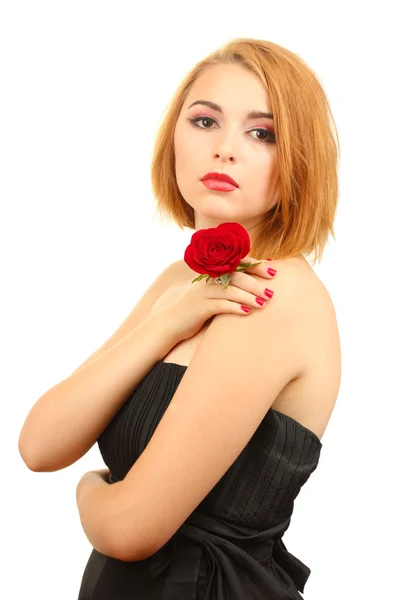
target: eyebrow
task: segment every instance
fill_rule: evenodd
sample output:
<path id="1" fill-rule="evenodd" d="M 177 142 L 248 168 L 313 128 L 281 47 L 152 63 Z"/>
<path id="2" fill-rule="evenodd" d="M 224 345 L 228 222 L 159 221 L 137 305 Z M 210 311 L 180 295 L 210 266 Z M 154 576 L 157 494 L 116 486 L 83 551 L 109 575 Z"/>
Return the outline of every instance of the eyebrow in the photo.
<path id="1" fill-rule="evenodd" d="M 188 108 L 189 110 L 193 106 L 198 104 L 207 106 L 214 110 L 223 114 L 223 110 L 221 106 L 213 102 L 205 100 L 197 100 L 191 104 Z M 252 111 L 247 115 L 247 119 L 254 119 L 265 118 L 273 120 L 273 114 L 271 113 L 259 111 Z"/>

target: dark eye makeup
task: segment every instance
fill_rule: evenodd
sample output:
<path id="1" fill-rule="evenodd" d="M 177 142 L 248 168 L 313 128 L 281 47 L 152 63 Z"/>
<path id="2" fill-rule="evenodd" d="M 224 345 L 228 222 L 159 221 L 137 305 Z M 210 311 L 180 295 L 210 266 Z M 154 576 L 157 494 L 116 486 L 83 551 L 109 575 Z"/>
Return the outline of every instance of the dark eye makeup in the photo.
<path id="1" fill-rule="evenodd" d="M 261 131 L 268 135 L 263 139 L 252 138 L 262 143 L 276 143 L 275 135 L 269 129 L 263 128 L 255 128 L 250 131 Z M 197 122 L 204 121 L 210 121 L 217 122 L 213 118 L 206 116 L 199 116 L 195 118 L 187 118 L 195 128 L 206 130 L 211 128 L 209 127 L 201 127 Z"/>

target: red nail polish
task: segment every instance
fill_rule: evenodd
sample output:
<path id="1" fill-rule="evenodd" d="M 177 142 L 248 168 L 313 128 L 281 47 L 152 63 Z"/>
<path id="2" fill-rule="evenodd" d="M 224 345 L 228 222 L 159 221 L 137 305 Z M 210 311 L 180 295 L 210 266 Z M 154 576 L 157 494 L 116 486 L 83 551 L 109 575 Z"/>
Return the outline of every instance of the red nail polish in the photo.
<path id="1" fill-rule="evenodd" d="M 272 275 L 272 276 L 276 274 L 277 272 L 276 270 L 272 268 L 268 268 L 267 271 L 268 274 Z"/>
<path id="2" fill-rule="evenodd" d="M 241 306 L 241 309 L 246 313 L 248 313 L 252 310 L 248 308 L 249 307 Z"/>

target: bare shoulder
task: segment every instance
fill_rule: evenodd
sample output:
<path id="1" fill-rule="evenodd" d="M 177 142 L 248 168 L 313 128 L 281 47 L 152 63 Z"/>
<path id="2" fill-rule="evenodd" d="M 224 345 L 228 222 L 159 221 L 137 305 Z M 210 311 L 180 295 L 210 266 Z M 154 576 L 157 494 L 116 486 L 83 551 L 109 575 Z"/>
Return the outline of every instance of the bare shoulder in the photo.
<path id="1" fill-rule="evenodd" d="M 291 352 L 287 352 L 287 360 L 293 362 L 288 367 L 288 372 L 296 374 L 285 386 L 274 401 L 271 407 L 291 417 L 311 430 L 321 439 L 330 419 L 339 392 L 341 373 L 341 357 L 340 342 L 335 309 L 330 295 L 327 289 L 306 259 L 302 256 L 267 261 L 265 266 L 271 266 L 277 270 L 276 276 L 270 279 L 254 275 L 256 279 L 274 291 L 274 296 L 271 300 L 274 304 L 274 310 L 285 314 L 290 318 L 296 333 L 291 332 Z M 178 287 L 181 282 L 186 282 L 197 275 L 182 259 L 174 263 L 175 270 L 173 274 L 174 284 Z M 266 324 L 271 313 L 267 305 L 265 314 Z M 184 356 L 186 363 L 191 360 Z M 264 313 L 256 311 L 260 317 Z"/>
<path id="2" fill-rule="evenodd" d="M 108 339 L 82 363 L 72 372 L 74 373 L 101 355 L 106 351 L 115 345 L 147 319 L 152 312 L 155 306 L 171 286 L 172 282 L 176 279 L 179 269 L 179 261 L 175 261 L 162 269 L 162 270 L 148 287 L 127 315 Z"/>
<path id="3" fill-rule="evenodd" d="M 274 281 L 277 290 L 281 286 L 290 292 L 285 295 L 296 308 L 296 317 L 298 321 L 298 341 L 301 359 L 301 373 L 299 377 L 289 382 L 275 401 L 273 407 L 305 424 L 321 438 L 328 424 L 339 393 L 341 377 L 341 354 L 340 339 L 335 308 L 329 291 L 306 260 L 291 259 L 271 261 L 281 276 L 279 283 Z"/>
<path id="4" fill-rule="evenodd" d="M 314 312 L 316 309 L 318 316 L 323 311 L 324 320 L 330 316 L 336 320 L 336 316 L 334 306 L 329 292 L 324 284 L 303 256 L 301 259 L 286 259 L 271 261 L 271 262 L 281 275 L 285 285 L 290 286 L 293 290 L 297 289 L 299 294 L 296 298 L 296 304 L 304 310 L 304 317 L 308 314 L 312 314 L 316 316 Z"/>

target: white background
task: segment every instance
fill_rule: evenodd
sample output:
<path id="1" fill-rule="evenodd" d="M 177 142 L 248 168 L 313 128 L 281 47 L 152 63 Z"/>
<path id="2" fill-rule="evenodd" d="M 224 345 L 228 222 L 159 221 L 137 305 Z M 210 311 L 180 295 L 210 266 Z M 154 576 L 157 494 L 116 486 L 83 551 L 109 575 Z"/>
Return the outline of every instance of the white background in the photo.
<path id="1" fill-rule="evenodd" d="M 230 39 L 245 36 L 273 41 L 299 54 L 319 76 L 332 107 L 341 139 L 340 196 L 335 229 L 337 238 L 326 249 L 322 263 L 313 267 L 331 294 L 336 309 L 342 344 L 342 380 L 338 401 L 324 437 L 320 464 L 297 498 L 291 525 L 284 539 L 288 549 L 312 569 L 303 596 L 309 600 L 394 598 L 398 592 L 399 525 L 395 487 L 398 476 L 399 330 L 397 285 L 398 273 L 399 206 L 398 34 L 393 3 L 255 2 L 238 3 L 208 2 L 175 4 L 89 1 L 23 2 L 14 0 L 0 3 L 0 103 L 1 285 L 2 509 L 2 588 L 10 599 L 74 600 L 92 547 L 81 528 L 75 500 L 76 485 L 84 472 L 105 467 L 97 445 L 74 465 L 55 473 L 31 473 L 18 454 L 17 439 L 28 411 L 44 392 L 67 376 L 112 334 L 159 272 L 183 254 L 193 232 L 156 218 L 149 171 L 154 138 L 163 110 L 186 72 L 201 58 Z"/>

